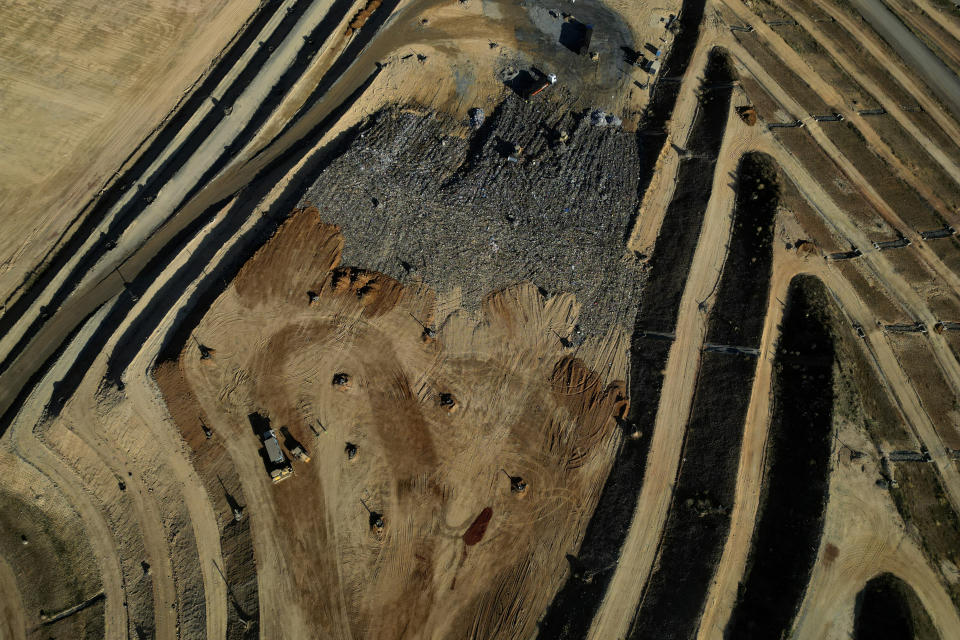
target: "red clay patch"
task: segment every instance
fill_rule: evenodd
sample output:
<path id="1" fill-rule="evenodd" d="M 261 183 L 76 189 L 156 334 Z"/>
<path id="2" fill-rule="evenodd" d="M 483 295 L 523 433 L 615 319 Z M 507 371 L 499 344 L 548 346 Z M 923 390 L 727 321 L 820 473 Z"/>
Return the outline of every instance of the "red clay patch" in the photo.
<path id="1" fill-rule="evenodd" d="M 468 546 L 474 545 L 480 542 L 484 536 L 492 516 L 492 507 L 485 507 L 474 521 L 463 536 L 464 543 Z"/>

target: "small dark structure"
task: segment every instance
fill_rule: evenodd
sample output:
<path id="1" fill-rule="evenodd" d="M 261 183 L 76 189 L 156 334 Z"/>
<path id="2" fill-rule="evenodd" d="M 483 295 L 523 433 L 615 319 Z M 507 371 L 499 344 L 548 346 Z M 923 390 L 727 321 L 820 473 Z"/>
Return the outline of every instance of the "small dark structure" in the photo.
<path id="1" fill-rule="evenodd" d="M 813 117 L 815 121 L 820 122 L 840 122 L 844 120 L 843 114 L 838 113 L 834 113 L 827 115 L 814 115 Z"/>
<path id="2" fill-rule="evenodd" d="M 564 46 L 573 52 L 579 55 L 585 55 L 589 50 L 593 33 L 593 24 L 585 24 L 571 16 L 566 19 L 561 27 L 559 42 Z"/>
<path id="3" fill-rule="evenodd" d="M 439 394 L 439 402 L 440 406 L 445 408 L 449 411 L 454 411 L 457 405 L 456 401 L 453 395 L 447 392 L 443 392 Z"/>
<path id="4" fill-rule="evenodd" d="M 347 442 L 345 447 L 345 451 L 349 460 L 353 460 L 356 456 L 358 452 L 358 448 L 354 443 Z"/>
<path id="5" fill-rule="evenodd" d="M 857 248 L 855 247 L 849 251 L 845 252 L 841 252 L 829 254 L 827 258 L 834 261 L 841 260 L 851 259 L 862 256 L 862 252 Z"/>
<path id="6" fill-rule="evenodd" d="M 907 237 L 901 237 L 895 240 L 880 242 L 874 242 L 873 244 L 875 248 L 882 251 L 882 250 L 902 248 L 910 246 L 911 242 Z"/>
<path id="7" fill-rule="evenodd" d="M 921 232 L 921 238 L 924 240 L 929 240 L 949 237 L 955 234 L 955 229 L 951 226 L 948 225 L 943 228 L 935 230 Z"/>
<path id="8" fill-rule="evenodd" d="M 510 482 L 510 487 L 511 493 L 518 494 L 522 494 L 526 492 L 527 488 L 527 483 L 519 476 L 512 476 L 502 469 L 501 470 L 508 478 Z"/>
<path id="9" fill-rule="evenodd" d="M 897 450 L 890 453 L 889 456 L 889 460 L 893 462 L 930 462 L 930 454 L 926 451 Z"/>
<path id="10" fill-rule="evenodd" d="M 351 381 L 350 377 L 347 373 L 339 372 L 335 373 L 332 379 L 332 384 L 344 388 L 349 388 Z"/>
<path id="11" fill-rule="evenodd" d="M 928 332 L 925 324 L 919 321 L 912 324 L 902 323 L 904 324 L 890 324 L 884 325 L 884 330 L 896 333 L 918 333 L 925 334 Z"/>

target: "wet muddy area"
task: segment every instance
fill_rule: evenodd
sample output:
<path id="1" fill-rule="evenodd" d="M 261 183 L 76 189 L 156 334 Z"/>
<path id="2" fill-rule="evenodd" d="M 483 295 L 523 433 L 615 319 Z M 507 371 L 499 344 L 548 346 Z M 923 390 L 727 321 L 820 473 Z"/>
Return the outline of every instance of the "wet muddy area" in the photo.
<path id="1" fill-rule="evenodd" d="M 788 633 L 798 610 L 818 552 L 827 500 L 833 427 L 833 377 L 835 353 L 830 321 L 830 302 L 825 286 L 813 276 L 796 276 L 788 291 L 781 336 L 775 358 L 773 388 L 773 411 L 766 451 L 766 467 L 757 522 L 738 599 L 725 632 L 727 638 L 775 638 Z"/>

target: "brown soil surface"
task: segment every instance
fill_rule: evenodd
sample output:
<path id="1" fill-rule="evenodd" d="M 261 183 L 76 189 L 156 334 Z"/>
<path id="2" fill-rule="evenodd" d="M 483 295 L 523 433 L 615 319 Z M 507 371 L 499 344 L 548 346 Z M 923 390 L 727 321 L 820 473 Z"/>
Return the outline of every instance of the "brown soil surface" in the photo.
<path id="1" fill-rule="evenodd" d="M 372 272 L 338 266 L 342 241 L 336 229 L 324 224 L 315 208 L 298 211 L 243 269 L 193 333 L 217 351 L 210 360 L 201 360 L 194 344 L 187 345 L 179 361 L 200 414 L 225 443 L 252 513 L 259 580 L 272 588 L 260 592 L 262 624 L 293 636 L 312 628 L 340 629 L 342 634 L 404 637 L 413 630 L 434 637 L 463 636 L 473 626 L 483 636 L 528 637 L 536 618 L 528 614 L 544 609 L 565 571 L 563 554 L 573 551 L 618 438 L 614 419 L 626 413 L 622 354 L 595 370 L 613 343 L 590 345 L 575 357 L 564 352 L 548 328 L 567 326 L 576 316 L 576 302 L 564 294 L 545 300 L 529 285 L 493 294 L 485 301 L 481 325 L 461 312 L 436 319 L 434 295 L 426 287 L 410 288 Z M 295 475 L 276 486 L 270 483 L 248 415 L 256 412 L 268 417 L 274 429 L 284 426 L 311 451 L 311 463 L 294 462 Z M 181 411 L 181 429 L 203 445 L 196 421 Z M 425 337 L 415 318 L 442 324 L 435 338 Z M 330 381 L 336 372 L 348 372 L 352 384 L 343 391 Z M 452 393 L 458 410 L 448 413 L 439 403 L 439 393 Z M 522 496 L 512 492 L 506 472 L 528 483 Z M 506 605 L 522 614 L 508 622 L 496 612 Z M 373 527 L 366 507 L 382 515 L 384 528 Z M 347 441 L 358 447 L 354 460 L 343 453 Z M 311 435 L 319 420 L 325 430 Z"/>
<path id="2" fill-rule="evenodd" d="M 3 237 L 0 241 L 0 299 L 6 299 L 67 228 L 77 212 L 172 109 L 257 7 L 253 0 L 225 0 L 189 5 L 169 0 L 128 2 L 121 8 L 86 0 L 43 2 L 17 0 L 3 5 L 0 15 L 4 27 L 0 45 L 3 58 L 9 63 L 0 74 L 0 108 L 5 114 L 0 129 L 4 152 L 0 161 L 0 204 L 6 212 Z"/>

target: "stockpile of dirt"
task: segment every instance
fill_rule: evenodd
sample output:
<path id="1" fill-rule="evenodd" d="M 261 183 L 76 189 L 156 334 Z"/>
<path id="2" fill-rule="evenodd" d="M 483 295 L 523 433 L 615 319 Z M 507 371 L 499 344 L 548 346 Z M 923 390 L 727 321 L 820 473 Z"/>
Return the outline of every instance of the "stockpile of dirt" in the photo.
<path id="1" fill-rule="evenodd" d="M 833 379 L 835 353 L 830 321 L 832 304 L 822 283 L 812 276 L 797 276 L 791 281 L 774 369 L 774 405 L 766 452 L 766 467 L 759 513 L 742 585 L 726 631 L 728 638 L 775 638 L 788 633 L 800 604 L 816 558 L 822 531 L 830 472 L 830 456 L 833 431 Z"/>
<path id="2" fill-rule="evenodd" d="M 633 258 L 625 255 L 622 243 L 637 205 L 638 150 L 634 137 L 617 128 L 592 126 L 585 112 L 572 112 L 564 101 L 529 104 L 511 95 L 487 118 L 483 126 L 466 140 L 458 136 L 463 127 L 443 116 L 399 108 L 382 111 L 356 136 L 345 153 L 322 172 L 303 198 L 317 206 L 323 220 L 342 227 L 346 241 L 342 255 L 345 265 L 361 265 L 404 282 L 418 276 L 442 292 L 461 288 L 466 308 L 478 308 L 482 295 L 528 279 L 547 292 L 571 291 L 589 312 L 580 319 L 587 334 L 602 334 L 614 326 L 629 327 L 635 311 L 643 273 Z"/>

